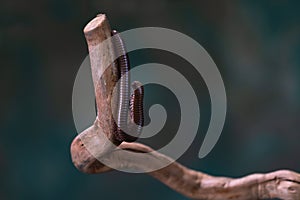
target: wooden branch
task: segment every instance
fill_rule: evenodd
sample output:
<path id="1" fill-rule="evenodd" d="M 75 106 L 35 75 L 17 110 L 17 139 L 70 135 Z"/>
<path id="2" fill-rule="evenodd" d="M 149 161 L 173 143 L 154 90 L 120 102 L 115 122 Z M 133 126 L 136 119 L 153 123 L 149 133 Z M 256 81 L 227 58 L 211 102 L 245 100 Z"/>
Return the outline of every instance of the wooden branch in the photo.
<path id="1" fill-rule="evenodd" d="M 118 72 L 114 62 L 112 62 L 114 55 L 113 45 L 111 42 L 103 43 L 107 38 L 111 37 L 111 29 L 108 21 L 105 15 L 99 15 L 88 23 L 84 29 L 84 32 L 88 46 L 91 66 L 92 76 L 93 80 L 96 99 L 97 109 L 97 116 L 98 122 L 105 134 L 114 144 L 119 145 L 120 143 L 114 139 L 114 134 L 116 130 L 116 124 L 112 112 L 116 112 L 116 108 L 112 108 L 111 105 L 117 105 L 117 98 L 113 98 L 113 90 L 118 80 Z M 111 62 L 112 64 L 107 67 Z"/>
<path id="2" fill-rule="evenodd" d="M 234 179 L 222 177 L 215 177 L 189 169 L 174 161 L 173 163 L 162 169 L 147 174 L 149 174 L 176 191 L 184 195 L 193 199 L 235 200 L 260 199 L 278 198 L 288 200 L 296 200 L 300 199 L 300 174 L 286 170 L 281 170 L 266 174 L 253 174 L 242 178 Z M 165 162 L 169 162 L 173 159 L 154 151 L 150 147 L 137 143 L 130 143 L 122 142 L 119 147 L 112 150 L 101 158 L 114 163 L 116 168 L 144 170 L 149 170 L 149 162 L 154 167 L 160 163 Z M 97 135 L 96 129 L 88 129 L 75 138 L 71 146 L 72 159 L 75 166 L 82 172 L 91 174 L 104 172 L 112 170 L 112 169 L 104 165 L 95 158 L 85 147 L 80 139 L 82 135 Z M 136 153 L 136 157 L 134 160 L 126 156 L 120 157 L 118 153 L 122 149 Z M 96 146 L 103 152 L 101 143 Z M 142 154 L 151 152 L 151 154 Z"/>
<path id="3" fill-rule="evenodd" d="M 149 147 L 138 143 L 116 143 L 113 138 L 113 130 L 114 123 L 111 112 L 112 112 L 110 101 L 115 101 L 112 98 L 112 89 L 116 81 L 116 76 L 112 66 L 106 71 L 102 77 L 98 76 L 105 59 L 110 60 L 113 51 L 111 45 L 104 49 L 99 48 L 97 44 L 110 36 L 110 28 L 105 15 L 99 15 L 93 20 L 87 26 L 84 30 L 87 40 L 89 48 L 91 61 L 93 78 L 97 102 L 98 116 L 95 122 L 92 126 L 81 133 L 74 139 L 71 145 L 71 150 L 72 160 L 75 166 L 81 171 L 85 173 L 100 173 L 113 170 L 98 160 L 104 160 L 113 164 L 115 168 L 124 169 L 135 169 L 141 171 L 149 171 L 149 169 L 154 168 L 162 163 L 171 163 L 166 167 L 149 173 L 147 173 L 176 191 L 184 195 L 193 199 L 236 200 L 261 199 L 278 198 L 288 200 L 300 200 L 300 174 L 287 170 L 281 170 L 265 174 L 254 174 L 241 178 L 234 179 L 223 177 L 215 177 L 189 169 L 174 161 L 170 158 L 155 151 Z M 130 152 L 133 156 L 120 156 L 120 152 Z"/>

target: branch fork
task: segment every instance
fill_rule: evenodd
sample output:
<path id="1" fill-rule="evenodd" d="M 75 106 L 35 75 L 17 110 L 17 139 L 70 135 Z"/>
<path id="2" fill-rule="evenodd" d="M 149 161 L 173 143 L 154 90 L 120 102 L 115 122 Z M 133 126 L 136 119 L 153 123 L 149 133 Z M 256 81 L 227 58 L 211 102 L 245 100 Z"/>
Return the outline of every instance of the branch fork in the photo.
<path id="1" fill-rule="evenodd" d="M 300 200 L 300 174 L 287 170 L 281 170 L 264 174 L 254 174 L 235 179 L 224 177 L 214 177 L 201 172 L 192 170 L 185 167 L 168 157 L 155 151 L 148 146 L 134 142 L 130 143 L 117 140 L 114 138 L 115 130 L 115 121 L 113 117 L 113 112 L 116 112 L 116 108 L 112 108 L 112 105 L 117 104 L 117 99 L 114 99 L 112 93 L 118 79 L 115 63 L 112 63 L 105 71 L 101 77 L 99 75 L 105 63 L 113 57 L 113 44 L 109 44 L 105 50 L 99 48 L 99 44 L 111 36 L 111 29 L 108 21 L 105 15 L 101 14 L 95 18 L 85 27 L 84 32 L 87 42 L 90 54 L 91 66 L 97 106 L 97 117 L 93 125 L 75 137 L 71 145 L 71 152 L 72 160 L 77 169 L 85 173 L 94 174 L 114 170 L 98 160 L 108 161 L 118 168 L 131 169 L 142 171 L 149 171 L 149 168 L 158 165 L 163 162 L 170 163 L 167 167 L 147 173 L 174 190 L 192 199 L 231 200 L 244 200 L 277 198 L 287 200 Z M 119 150 L 126 150 L 126 152 L 134 153 L 133 156 L 119 156 Z M 149 166 L 149 160 L 152 166 Z"/>

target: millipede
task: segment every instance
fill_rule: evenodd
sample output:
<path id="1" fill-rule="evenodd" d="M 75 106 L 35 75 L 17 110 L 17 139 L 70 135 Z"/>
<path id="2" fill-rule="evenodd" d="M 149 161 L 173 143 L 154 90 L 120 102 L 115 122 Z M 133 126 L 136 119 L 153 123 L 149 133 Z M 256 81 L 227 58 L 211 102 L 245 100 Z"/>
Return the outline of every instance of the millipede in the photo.
<path id="1" fill-rule="evenodd" d="M 118 69 L 120 81 L 118 91 L 119 91 L 118 98 L 117 125 L 117 130 L 116 139 L 120 141 L 132 142 L 136 140 L 141 133 L 144 124 L 143 107 L 144 88 L 140 82 L 136 81 L 135 80 L 132 84 L 133 93 L 130 97 L 130 86 L 129 88 L 130 77 L 129 73 L 130 67 L 130 63 L 128 55 L 126 51 L 124 43 L 118 32 L 115 30 L 113 30 L 111 35 L 115 37 L 115 39 L 113 43 L 115 52 L 115 54 L 119 56 L 116 60 L 115 65 Z M 130 131 L 132 135 L 126 134 L 124 130 Z M 128 115 L 128 106 L 130 106 L 130 112 Z"/>

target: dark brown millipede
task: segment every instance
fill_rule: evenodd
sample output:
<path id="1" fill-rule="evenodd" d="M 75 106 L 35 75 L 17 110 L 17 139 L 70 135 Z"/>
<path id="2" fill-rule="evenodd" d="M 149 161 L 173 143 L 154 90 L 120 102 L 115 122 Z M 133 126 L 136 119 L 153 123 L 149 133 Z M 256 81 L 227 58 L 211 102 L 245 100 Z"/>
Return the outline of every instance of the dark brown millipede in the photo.
<path id="1" fill-rule="evenodd" d="M 141 83 L 137 81 L 134 81 L 132 84 L 133 93 L 131 97 L 130 108 L 131 106 L 131 117 L 136 125 L 138 125 L 137 130 L 134 131 L 137 133 L 138 137 L 139 136 L 142 130 L 142 128 L 144 125 L 144 118 L 143 107 L 144 89 Z"/>
<path id="2" fill-rule="evenodd" d="M 130 65 L 128 56 L 126 52 L 125 46 L 119 34 L 116 30 L 112 30 L 112 36 L 115 36 L 114 43 L 115 54 L 119 56 L 116 63 L 118 68 L 120 81 L 119 88 L 118 102 L 117 123 L 118 128 L 117 129 L 116 139 L 120 141 L 132 142 L 135 141 L 142 131 L 142 127 L 144 123 L 143 108 L 143 102 L 144 90 L 142 84 L 137 81 L 133 82 L 132 86 L 133 90 L 133 93 L 130 98 L 130 120 L 128 120 L 128 109 L 130 92 L 129 83 L 130 77 L 129 75 Z M 132 135 L 127 134 L 122 130 L 130 131 Z M 134 123 L 136 126 L 131 125 Z"/>

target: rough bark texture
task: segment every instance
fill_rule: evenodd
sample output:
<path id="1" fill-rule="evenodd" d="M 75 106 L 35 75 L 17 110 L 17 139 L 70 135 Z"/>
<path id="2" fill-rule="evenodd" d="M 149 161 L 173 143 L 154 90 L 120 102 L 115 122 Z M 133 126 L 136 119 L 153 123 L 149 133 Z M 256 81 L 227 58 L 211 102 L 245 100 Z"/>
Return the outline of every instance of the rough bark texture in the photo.
<path id="1" fill-rule="evenodd" d="M 147 174 L 152 176 L 176 191 L 184 195 L 193 199 L 237 200 L 264 199 L 276 198 L 288 200 L 300 200 L 300 174 L 287 170 L 281 170 L 265 174 L 254 174 L 244 177 L 235 179 L 223 177 L 215 177 L 196 171 L 187 168 L 174 161 L 170 158 L 155 151 L 149 147 L 138 143 L 128 143 L 124 142 L 120 144 L 115 142 L 113 136 L 115 129 L 115 124 L 111 112 L 111 105 L 110 101 L 115 101 L 112 98 L 112 90 L 117 80 L 116 75 L 112 66 L 107 70 L 102 77 L 98 76 L 105 59 L 109 59 L 113 52 L 112 47 L 108 45 L 106 49 L 97 48 L 97 44 L 110 36 L 110 28 L 105 15 L 99 15 L 88 24 L 84 31 L 86 36 L 89 48 L 91 61 L 93 78 L 96 96 L 98 112 L 98 116 L 95 122 L 92 126 L 81 133 L 74 139 L 71 145 L 71 154 L 74 165 L 81 171 L 85 173 L 100 173 L 112 170 L 111 168 L 106 166 L 99 161 L 98 158 L 108 160 L 118 168 L 146 170 L 162 162 L 173 163 L 162 169 Z M 136 154 L 135 158 L 124 156 L 116 153 L 122 149 Z M 105 137 L 112 141 L 115 145 L 119 145 L 117 148 L 106 141 Z M 100 132 L 100 126 L 104 133 Z M 142 154 L 150 152 L 150 154 Z M 148 166 L 150 162 L 152 166 Z"/>

